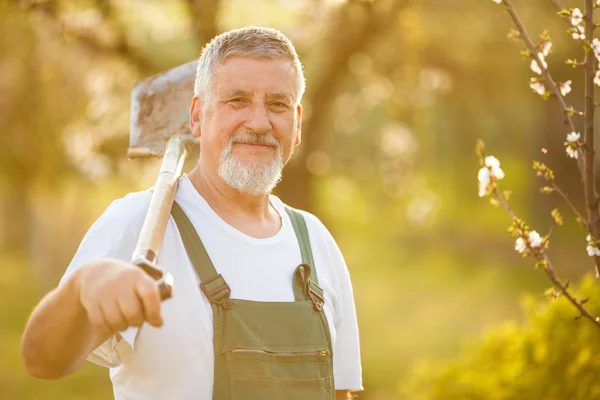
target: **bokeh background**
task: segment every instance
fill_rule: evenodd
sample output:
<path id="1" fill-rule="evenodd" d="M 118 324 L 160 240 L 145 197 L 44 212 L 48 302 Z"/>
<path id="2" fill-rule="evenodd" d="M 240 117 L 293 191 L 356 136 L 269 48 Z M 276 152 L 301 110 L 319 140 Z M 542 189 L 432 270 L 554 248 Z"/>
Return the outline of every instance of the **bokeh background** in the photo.
<path id="1" fill-rule="evenodd" d="M 107 370 L 90 364 L 72 376 L 58 381 L 39 381 L 27 376 L 19 356 L 20 336 L 30 310 L 58 281 L 89 226 L 115 198 L 153 185 L 159 165 L 156 161 L 127 161 L 130 91 L 138 80 L 197 58 L 203 45 L 219 32 L 251 24 L 278 28 L 293 40 L 305 67 L 307 79 L 303 144 L 287 168 L 277 194 L 288 203 L 309 210 L 324 220 L 340 245 L 351 271 L 360 328 L 365 392 L 359 397 L 370 400 L 405 399 L 600 399 L 599 332 L 587 321 L 574 321 L 575 310 L 560 298 L 554 302 L 543 296 L 550 283 L 532 260 L 520 258 L 507 231 L 509 216 L 477 195 L 478 160 L 474 152 L 477 138 L 485 139 L 488 152 L 499 158 L 506 173 L 502 188 L 510 189 L 512 209 L 542 234 L 551 225 L 549 210 L 558 206 L 566 217 L 565 225 L 554 234 L 549 253 L 562 277 L 572 280 L 572 290 L 591 296 L 590 309 L 599 309 L 600 290 L 590 273 L 593 265 L 585 253 L 585 236 L 558 198 L 538 193 L 542 183 L 531 168 L 532 160 L 543 160 L 555 170 L 559 183 L 576 205 L 584 205 L 575 163 L 566 157 L 563 143 L 566 134 L 553 99 L 545 101 L 528 88 L 529 62 L 518 55 L 523 46 L 506 39 L 512 22 L 501 6 L 487 0 L 57 0 L 26 0 L 0 2 L 0 395 L 1 399 L 112 399 Z M 568 103 L 583 108 L 582 70 L 565 65 L 565 58 L 583 58 L 582 46 L 567 35 L 568 22 L 556 16 L 558 0 L 513 0 L 533 38 L 548 28 L 555 44 L 548 61 L 556 80 L 574 80 Z M 584 1 L 570 1 L 566 5 L 582 7 Z"/>

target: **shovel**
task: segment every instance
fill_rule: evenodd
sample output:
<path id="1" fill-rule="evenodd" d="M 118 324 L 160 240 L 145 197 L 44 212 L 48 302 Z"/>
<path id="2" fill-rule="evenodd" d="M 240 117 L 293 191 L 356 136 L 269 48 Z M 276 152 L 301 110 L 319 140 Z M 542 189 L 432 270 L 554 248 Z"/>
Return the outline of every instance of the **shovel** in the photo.
<path id="1" fill-rule="evenodd" d="M 163 270 L 156 264 L 174 199 L 183 164 L 192 146 L 199 142 L 191 135 L 189 127 L 189 106 L 192 99 L 197 61 L 193 61 L 160 74 L 148 78 L 136 85 L 132 91 L 131 100 L 130 141 L 128 152 L 129 159 L 148 158 L 163 158 L 156 183 L 153 190 L 149 207 L 133 254 L 131 263 L 140 267 L 157 281 L 161 300 L 172 297 L 173 281 L 172 275 Z"/>

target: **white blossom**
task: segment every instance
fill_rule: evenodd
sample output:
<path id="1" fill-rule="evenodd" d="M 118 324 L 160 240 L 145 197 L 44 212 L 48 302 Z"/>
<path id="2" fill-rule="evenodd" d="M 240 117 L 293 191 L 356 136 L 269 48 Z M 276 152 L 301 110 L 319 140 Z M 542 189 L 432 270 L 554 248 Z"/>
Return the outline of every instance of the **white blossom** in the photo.
<path id="1" fill-rule="evenodd" d="M 552 42 L 548 41 L 549 42 L 545 42 L 542 47 L 541 52 L 545 57 L 547 57 L 552 47 Z"/>
<path id="2" fill-rule="evenodd" d="M 578 153 L 577 148 L 574 148 L 570 146 L 567 146 L 566 149 L 567 155 L 572 158 L 577 159 L 578 159 Z"/>
<path id="3" fill-rule="evenodd" d="M 572 13 L 570 18 L 572 26 L 576 26 L 580 25 L 583 20 L 583 15 L 579 8 L 575 8 Z"/>
<path id="4" fill-rule="evenodd" d="M 568 134 L 566 138 L 567 142 L 565 144 L 565 149 L 567 154 L 570 158 L 574 158 L 577 159 L 578 157 L 578 142 L 581 136 L 580 133 L 576 132 L 572 132 Z"/>
<path id="5" fill-rule="evenodd" d="M 487 167 L 483 167 L 479 170 L 478 174 L 479 190 L 479 197 L 481 197 L 485 196 L 487 192 L 488 186 L 491 180 L 491 175 L 490 171 Z"/>
<path id="6" fill-rule="evenodd" d="M 523 238 L 520 237 L 516 239 L 515 248 L 516 251 L 520 253 L 522 253 L 524 252 L 526 248 L 526 244 Z"/>
<path id="7" fill-rule="evenodd" d="M 488 192 L 489 186 L 492 181 L 503 179 L 505 175 L 504 171 L 500 167 L 500 163 L 498 159 L 493 156 L 486 156 L 484 162 L 484 166 L 478 171 L 479 193 L 479 197 L 484 197 Z"/>
<path id="8" fill-rule="evenodd" d="M 503 170 L 500 167 L 500 163 L 498 159 L 493 156 L 487 156 L 485 159 L 485 166 L 490 169 L 491 179 L 494 180 L 498 180 L 503 179 L 505 175 Z"/>
<path id="9" fill-rule="evenodd" d="M 600 41 L 598 38 L 594 38 L 592 41 L 591 46 L 592 49 L 596 57 L 596 58 L 600 60 Z"/>
<path id="10" fill-rule="evenodd" d="M 545 92 L 545 87 L 543 83 L 536 80 L 537 81 L 531 81 L 530 84 L 530 88 L 534 90 L 534 92 L 535 92 L 540 95 L 544 95 L 546 91 Z"/>
<path id="11" fill-rule="evenodd" d="M 527 244 L 533 249 L 537 249 L 542 245 L 543 239 L 536 231 L 529 231 L 528 236 L 527 242 L 521 237 L 517 238 L 515 244 L 515 250 L 520 253 L 522 253 L 527 249 Z"/>
<path id="12" fill-rule="evenodd" d="M 534 248 L 539 248 L 542 243 L 542 239 L 540 235 L 535 231 L 530 231 L 529 234 L 529 242 L 531 247 Z"/>
<path id="13" fill-rule="evenodd" d="M 580 40 L 586 39 L 585 38 L 584 28 L 580 25 L 579 25 L 572 29 L 572 35 L 573 39 Z"/>
<path id="14" fill-rule="evenodd" d="M 540 75 L 542 74 L 542 70 L 538 64 L 538 60 L 534 58 L 531 62 L 530 67 L 531 70 L 537 74 Z M 544 69 L 547 69 L 548 66 L 545 60 L 545 57 L 543 53 L 538 53 L 538 56 L 542 64 Z"/>
<path id="15" fill-rule="evenodd" d="M 594 83 L 599 86 L 600 86 L 600 68 L 598 71 L 597 69 L 594 79 Z"/>
<path id="16" fill-rule="evenodd" d="M 586 238 L 587 242 L 587 246 L 586 249 L 589 256 L 600 256 L 600 250 L 596 241 L 592 238 L 590 234 L 588 234 Z"/>
<path id="17" fill-rule="evenodd" d="M 559 87 L 561 94 L 563 97 L 572 91 L 571 86 L 572 81 L 570 80 L 567 81 L 559 84 Z"/>
<path id="18" fill-rule="evenodd" d="M 503 0 L 492 0 L 493 2 L 497 4 L 501 4 Z"/>
<path id="19" fill-rule="evenodd" d="M 600 256 L 600 249 L 597 247 L 593 247 L 595 246 L 588 245 L 586 248 L 587 251 L 589 256 Z"/>
<path id="20" fill-rule="evenodd" d="M 579 140 L 581 136 L 580 133 L 576 132 L 572 132 L 568 134 L 566 140 L 570 143 L 575 143 Z"/>

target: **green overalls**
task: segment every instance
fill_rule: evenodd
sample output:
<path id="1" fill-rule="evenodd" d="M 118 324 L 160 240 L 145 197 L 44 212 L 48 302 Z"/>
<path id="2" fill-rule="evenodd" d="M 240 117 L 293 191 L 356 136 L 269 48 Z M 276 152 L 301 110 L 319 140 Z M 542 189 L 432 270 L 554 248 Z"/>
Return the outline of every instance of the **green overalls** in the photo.
<path id="1" fill-rule="evenodd" d="M 178 204 L 174 203 L 171 213 L 178 227 L 184 246 L 201 282 L 200 288 L 210 302 L 213 314 L 214 369 L 213 400 L 273 400 L 277 399 L 296 400 L 333 400 L 335 396 L 333 373 L 333 352 L 329 328 L 323 308 L 324 303 L 323 290 L 319 287 L 311 248 L 305 221 L 299 212 L 286 206 L 300 246 L 303 263 L 296 268 L 293 277 L 294 302 L 262 302 L 230 298 L 231 290 L 222 276 L 218 274 L 193 226 Z"/>

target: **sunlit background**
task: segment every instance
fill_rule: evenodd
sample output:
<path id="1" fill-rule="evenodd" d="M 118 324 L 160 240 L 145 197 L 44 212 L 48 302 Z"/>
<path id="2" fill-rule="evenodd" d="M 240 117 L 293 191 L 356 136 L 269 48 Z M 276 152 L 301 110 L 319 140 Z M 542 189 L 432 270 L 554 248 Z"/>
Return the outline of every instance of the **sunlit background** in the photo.
<path id="1" fill-rule="evenodd" d="M 367 400 L 539 399 L 561 400 L 600 398 L 600 334 L 586 321 L 574 321 L 577 312 L 560 299 L 552 304 L 543 294 L 551 284 L 531 259 L 523 259 L 513 250 L 514 240 L 506 231 L 510 221 L 506 213 L 478 197 L 476 139 L 485 139 L 487 151 L 500 159 L 506 175 L 502 187 L 512 190 L 511 206 L 542 234 L 550 227 L 550 209 L 560 206 L 567 224 L 554 234 L 549 253 L 560 275 L 577 283 L 593 266 L 585 251 L 585 236 L 557 197 L 539 194 L 542 183 L 531 168 L 534 158 L 550 164 L 560 184 L 577 206 L 584 204 L 575 162 L 566 157 L 563 143 L 566 134 L 553 99 L 544 101 L 528 87 L 529 61 L 520 58 L 521 45 L 506 39 L 512 24 L 502 7 L 489 0 L 185 0 L 173 1 L 145 0 L 21 0 L 0 3 L 0 353 L 0 399 L 105 399 L 113 397 L 107 370 L 91 364 L 74 375 L 59 381 L 40 381 L 27 377 L 19 356 L 20 336 L 29 312 L 44 294 L 56 285 L 85 232 L 113 199 L 154 185 L 159 163 L 127 160 L 130 91 L 138 80 L 197 58 L 203 45 L 219 32 L 252 24 L 278 28 L 293 40 L 306 70 L 307 92 L 304 101 L 303 142 L 276 192 L 285 202 L 311 211 L 327 224 L 344 253 L 353 281 L 360 329 L 365 392 L 359 397 Z M 558 80 L 573 79 L 573 91 L 566 99 L 577 108 L 583 108 L 583 72 L 564 64 L 566 58 L 583 59 L 583 49 L 564 32 L 570 24 L 556 16 L 555 0 L 513 0 L 534 40 L 547 28 L 555 44 L 547 62 Z M 590 307 L 598 308 L 600 293 L 591 279 L 586 290 L 598 292 Z M 185 169 L 190 169 L 197 157 L 194 153 Z"/>

